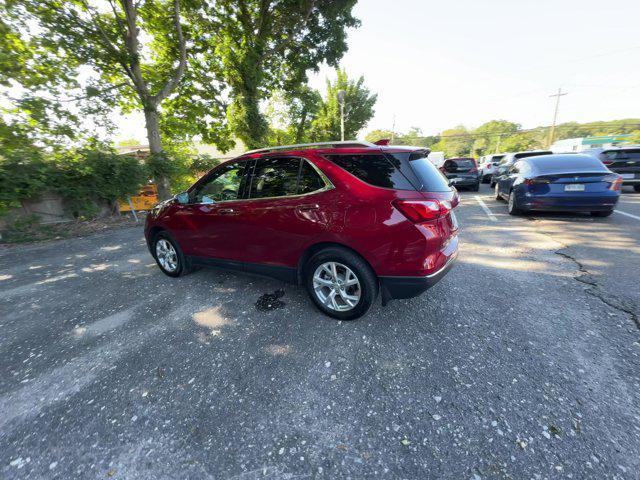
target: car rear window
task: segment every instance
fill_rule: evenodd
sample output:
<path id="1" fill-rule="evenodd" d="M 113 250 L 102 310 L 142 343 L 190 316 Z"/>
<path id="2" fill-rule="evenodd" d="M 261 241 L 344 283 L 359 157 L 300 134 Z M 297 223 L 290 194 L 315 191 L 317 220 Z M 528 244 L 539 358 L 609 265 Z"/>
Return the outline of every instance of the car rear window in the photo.
<path id="1" fill-rule="evenodd" d="M 617 150 L 603 151 L 600 155 L 606 159 L 616 160 L 621 159 L 640 160 L 640 149 L 635 149 L 633 150 L 630 149 L 626 150 Z"/>
<path id="2" fill-rule="evenodd" d="M 339 155 L 327 155 L 326 158 L 361 180 L 371 185 L 384 188 L 404 190 L 417 190 L 395 165 L 383 154 L 341 154 Z"/>
<path id="3" fill-rule="evenodd" d="M 474 160 L 470 159 L 450 159 L 445 161 L 443 167 L 445 171 L 450 173 L 457 172 L 463 172 L 471 170 L 476 167 Z"/>
<path id="4" fill-rule="evenodd" d="M 393 153 L 388 155 L 394 163 L 415 186 L 415 190 L 435 192 L 443 192 L 452 191 L 446 178 L 428 158 L 428 152 L 424 150 L 422 151 Z"/>
<path id="5" fill-rule="evenodd" d="M 608 169 L 597 158 L 587 155 L 550 155 L 532 159 L 527 159 L 527 163 L 531 164 L 539 173 L 546 174 L 580 172 L 606 172 Z"/>

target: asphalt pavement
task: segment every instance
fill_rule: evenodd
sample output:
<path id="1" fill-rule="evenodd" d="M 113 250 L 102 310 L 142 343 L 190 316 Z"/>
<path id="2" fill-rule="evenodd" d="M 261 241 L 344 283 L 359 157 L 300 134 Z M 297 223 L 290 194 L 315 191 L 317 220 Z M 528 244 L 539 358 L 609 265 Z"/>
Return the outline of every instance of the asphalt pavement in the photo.
<path id="1" fill-rule="evenodd" d="M 89 237 L 0 249 L 0 479 L 131 479 L 444 478 L 463 479 L 640 478 L 640 194 L 626 192 L 612 217 L 595 219 L 584 215 L 533 215 L 511 217 L 485 184 L 478 193 L 464 191 L 458 211 L 462 244 L 458 264 L 442 282 L 419 298 L 376 305 L 366 317 L 354 322 L 338 322 L 316 312 L 303 289 L 274 280 L 209 269 L 174 280 L 161 274 L 146 249 L 141 228 L 128 228 Z M 284 294 L 270 311 L 259 298 L 282 289 Z"/>

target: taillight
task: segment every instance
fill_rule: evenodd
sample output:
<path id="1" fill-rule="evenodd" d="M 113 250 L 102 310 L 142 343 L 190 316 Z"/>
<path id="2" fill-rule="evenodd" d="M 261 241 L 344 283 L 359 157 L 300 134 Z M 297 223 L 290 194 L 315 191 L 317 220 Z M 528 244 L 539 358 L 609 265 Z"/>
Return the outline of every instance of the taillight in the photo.
<path id="1" fill-rule="evenodd" d="M 615 191 L 620 191 L 623 183 L 622 178 L 620 175 L 609 175 L 603 180 L 610 183 L 609 189 Z"/>
<path id="2" fill-rule="evenodd" d="M 405 217 L 415 223 L 419 223 L 440 218 L 448 213 L 453 208 L 451 202 L 447 201 L 429 200 L 394 200 L 392 203 Z"/>
<path id="3" fill-rule="evenodd" d="M 544 184 L 548 184 L 551 182 L 547 179 L 533 177 L 535 178 L 529 178 L 525 179 L 523 183 L 526 185 L 533 185 Z"/>
<path id="4" fill-rule="evenodd" d="M 601 162 L 605 165 L 610 165 L 614 163 L 613 160 L 604 160 Z"/>

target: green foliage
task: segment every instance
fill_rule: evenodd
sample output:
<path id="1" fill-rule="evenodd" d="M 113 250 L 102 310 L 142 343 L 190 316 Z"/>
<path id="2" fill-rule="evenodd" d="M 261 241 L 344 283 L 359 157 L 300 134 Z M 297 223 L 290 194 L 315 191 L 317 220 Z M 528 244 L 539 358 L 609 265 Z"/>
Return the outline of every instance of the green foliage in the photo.
<path id="1" fill-rule="evenodd" d="M 368 132 L 365 136 L 365 140 L 374 143 L 377 141 L 384 139 L 391 139 L 394 135 L 393 131 L 387 130 L 378 129 Z"/>
<path id="2" fill-rule="evenodd" d="M 322 100 L 316 119 L 312 123 L 310 136 L 315 141 L 332 141 L 339 140 L 341 136 L 341 118 L 340 105 L 337 97 L 338 91 L 342 90 L 346 91 L 345 100 L 345 140 L 355 138 L 358 133 L 374 115 L 374 106 L 378 96 L 371 93 L 364 85 L 364 77 L 360 77 L 356 80 L 349 79 L 345 71 L 337 69 L 337 79 L 333 82 L 327 79 L 327 88 L 326 95 Z"/>
<path id="3" fill-rule="evenodd" d="M 394 138 L 393 144 L 398 145 L 406 145 L 430 148 L 440 141 L 440 136 L 424 136 L 421 129 L 417 127 L 411 127 L 407 133 L 403 134 L 396 134 Z"/>
<path id="4" fill-rule="evenodd" d="M 435 151 L 443 151 L 447 157 L 455 157 L 469 155 L 473 146 L 474 139 L 466 127 L 459 125 L 457 127 L 443 131 L 440 140 L 431 148 Z"/>
<path id="5" fill-rule="evenodd" d="M 335 66 L 346 50 L 346 29 L 360 24 L 351 13 L 356 0 L 327 0 L 320 2 L 289 0 L 277 2 L 270 0 L 220 0 L 215 2 L 202 2 L 194 28 L 203 34 L 193 36 L 201 56 L 197 59 L 204 64 L 230 87 L 231 101 L 227 109 L 227 117 L 233 133 L 249 148 L 262 147 L 269 133 L 268 124 L 259 108 L 260 103 L 273 91 L 278 89 L 293 92 L 306 83 L 307 70 L 316 71 L 322 62 Z"/>
<path id="6" fill-rule="evenodd" d="M 109 149 L 92 146 L 57 153 L 52 160 L 53 167 L 50 173 L 51 183 L 51 188 L 63 197 L 66 207 L 75 218 L 90 218 L 96 216 L 100 211 L 100 207 L 106 204 L 111 205 L 118 199 L 138 192 L 140 188 L 148 180 L 148 174 L 145 168 L 136 157 L 124 155 L 119 155 Z"/>
<path id="7" fill-rule="evenodd" d="M 0 215 L 5 215 L 10 208 L 19 207 L 22 200 L 39 198 L 46 188 L 50 172 L 50 166 L 44 162 L 40 151 L 35 148 L 24 148 L 4 152 L 0 157 L 0 201 Z"/>

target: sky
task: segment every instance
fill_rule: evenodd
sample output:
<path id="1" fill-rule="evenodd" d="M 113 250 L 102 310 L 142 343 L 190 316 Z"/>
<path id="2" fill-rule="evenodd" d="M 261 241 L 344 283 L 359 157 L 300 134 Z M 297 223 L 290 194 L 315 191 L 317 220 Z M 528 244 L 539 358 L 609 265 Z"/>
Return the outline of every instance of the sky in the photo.
<path id="1" fill-rule="evenodd" d="M 360 0 L 353 11 L 362 24 L 360 28 L 348 31 L 349 50 L 340 62 L 350 76 L 364 75 L 366 87 L 378 94 L 374 117 L 359 136 L 373 129 L 391 129 L 395 118 L 395 132 L 403 132 L 414 126 L 421 128 L 425 135 L 435 134 L 460 124 L 472 128 L 492 119 L 503 119 L 518 123 L 527 128 L 552 123 L 555 98 L 549 97 L 561 88 L 569 94 L 561 97 L 558 121 L 590 121 L 640 117 L 640 2 L 636 0 L 620 0 L 613 2 L 586 0 L 510 0 L 456 0 L 445 2 L 413 0 Z M 121 122 L 120 137 L 144 137 L 144 132 L 130 118 Z M 324 92 L 325 79 L 334 75 L 330 68 L 324 66 L 310 77 L 310 84 Z"/>

